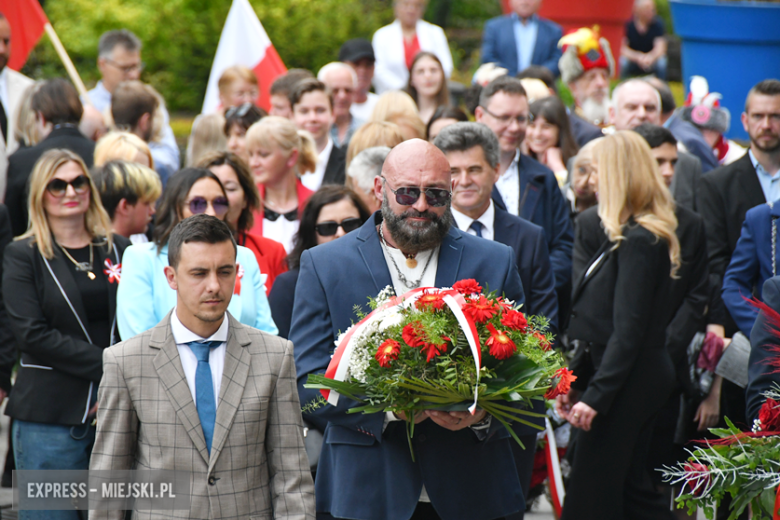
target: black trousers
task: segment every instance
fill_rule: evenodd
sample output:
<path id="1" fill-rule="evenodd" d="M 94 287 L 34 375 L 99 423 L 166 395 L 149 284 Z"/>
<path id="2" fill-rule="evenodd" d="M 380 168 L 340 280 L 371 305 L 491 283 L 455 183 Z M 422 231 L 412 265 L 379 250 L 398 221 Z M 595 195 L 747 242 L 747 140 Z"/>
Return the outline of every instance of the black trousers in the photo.
<path id="1" fill-rule="evenodd" d="M 419 502 L 412 516 L 409 520 L 441 520 L 440 518 L 431 504 L 426 502 Z M 322 513 L 318 512 L 316 516 L 317 520 L 339 520 L 327 513 Z M 502 517 L 495 520 L 504 520 Z"/>
<path id="2" fill-rule="evenodd" d="M 519 437 L 526 449 L 521 448 L 514 439 L 510 440 L 514 459 L 523 493 L 523 495 L 527 500 L 531 481 L 536 449 L 536 434 L 533 434 Z M 507 516 L 507 520 L 523 520 L 525 511 L 521 511 Z"/>

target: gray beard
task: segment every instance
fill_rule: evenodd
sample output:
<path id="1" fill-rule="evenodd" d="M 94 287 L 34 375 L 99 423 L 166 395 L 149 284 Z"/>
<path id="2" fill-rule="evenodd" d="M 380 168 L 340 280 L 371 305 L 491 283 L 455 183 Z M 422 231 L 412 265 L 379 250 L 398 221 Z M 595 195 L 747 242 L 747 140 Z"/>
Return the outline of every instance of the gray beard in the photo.
<path id="1" fill-rule="evenodd" d="M 609 99 L 605 98 L 601 103 L 597 102 L 591 98 L 587 98 L 580 107 L 585 119 L 590 122 L 598 125 L 607 122 L 609 115 Z"/>
<path id="2" fill-rule="evenodd" d="M 389 201 L 386 193 L 384 193 L 381 211 L 383 219 L 391 236 L 397 247 L 405 253 L 416 254 L 421 251 L 431 250 L 440 245 L 452 226 L 454 220 L 448 205 L 447 210 L 441 217 L 429 211 L 421 212 L 411 208 L 400 215 L 396 215 L 389 206 Z M 410 217 L 420 217 L 423 216 L 431 219 L 429 223 L 412 224 L 406 220 Z"/>

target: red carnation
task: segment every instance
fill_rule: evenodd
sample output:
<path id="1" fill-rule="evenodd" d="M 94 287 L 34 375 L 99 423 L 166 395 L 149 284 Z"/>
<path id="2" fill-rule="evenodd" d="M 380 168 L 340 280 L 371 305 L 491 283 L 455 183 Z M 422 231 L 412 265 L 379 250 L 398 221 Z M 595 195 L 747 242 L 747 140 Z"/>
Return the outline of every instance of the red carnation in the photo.
<path id="1" fill-rule="evenodd" d="M 421 346 L 425 343 L 422 338 L 422 330 L 421 332 L 422 324 L 419 322 L 412 322 L 405 326 L 402 331 L 402 337 L 405 343 L 411 347 L 416 348 Z"/>
<path id="2" fill-rule="evenodd" d="M 494 302 L 482 295 L 481 295 L 475 300 L 473 299 L 464 305 L 463 309 L 464 313 L 470 317 L 474 321 L 478 323 L 483 323 L 493 317 L 498 311 Z"/>
<path id="3" fill-rule="evenodd" d="M 570 391 L 571 383 L 577 379 L 577 376 L 573 375 L 573 372 L 566 367 L 562 367 L 555 372 L 553 379 L 558 377 L 558 381 L 556 385 L 550 387 L 544 397 L 547 399 L 552 399 L 560 395 L 566 394 Z"/>
<path id="4" fill-rule="evenodd" d="M 429 362 L 438 355 L 447 351 L 447 347 L 446 343 L 439 345 L 431 343 L 424 342 L 421 347 L 421 351 L 426 355 L 426 361 Z"/>
<path id="5" fill-rule="evenodd" d="M 503 360 L 508 358 L 516 352 L 517 348 L 513 341 L 508 337 L 504 331 L 498 331 L 491 323 L 487 323 L 487 327 L 491 334 L 490 338 L 487 339 L 486 344 L 488 346 L 489 352 L 492 356 L 499 360 Z"/>
<path id="6" fill-rule="evenodd" d="M 780 402 L 774 400 L 770 398 L 762 405 L 759 411 L 758 417 L 761 423 L 761 431 L 776 431 L 780 430 Z"/>
<path id="7" fill-rule="evenodd" d="M 391 361 L 393 361 L 397 359 L 400 352 L 400 344 L 396 341 L 392 339 L 386 339 L 379 347 L 375 355 L 375 357 L 381 367 L 385 368 L 389 367 Z"/>
<path id="8" fill-rule="evenodd" d="M 514 310 L 513 307 L 507 299 L 503 297 L 498 297 L 496 301 L 501 309 L 503 309 L 504 312 L 508 312 Z"/>
<path id="9" fill-rule="evenodd" d="M 690 462 L 683 465 L 686 472 L 686 485 L 694 496 L 700 496 L 705 492 L 710 480 L 709 469 L 706 465 L 698 463 L 692 463 Z"/>
<path id="10" fill-rule="evenodd" d="M 518 330 L 525 333 L 528 324 L 526 318 L 521 312 L 513 310 L 509 310 L 504 313 L 501 319 L 501 324 L 506 327 L 514 330 Z"/>
<path id="11" fill-rule="evenodd" d="M 433 293 L 425 290 L 422 295 L 416 300 L 415 305 L 417 309 L 422 311 L 429 310 L 437 311 L 443 309 L 446 304 L 441 296 L 437 293 Z"/>
<path id="12" fill-rule="evenodd" d="M 452 288 L 461 294 L 466 295 L 477 294 L 481 294 L 482 288 L 475 279 L 465 279 L 459 281 L 454 284 Z"/>
<path id="13" fill-rule="evenodd" d="M 539 344 L 543 351 L 547 351 L 551 349 L 551 345 L 549 341 L 546 336 L 537 331 L 535 331 L 533 335 L 539 342 Z"/>

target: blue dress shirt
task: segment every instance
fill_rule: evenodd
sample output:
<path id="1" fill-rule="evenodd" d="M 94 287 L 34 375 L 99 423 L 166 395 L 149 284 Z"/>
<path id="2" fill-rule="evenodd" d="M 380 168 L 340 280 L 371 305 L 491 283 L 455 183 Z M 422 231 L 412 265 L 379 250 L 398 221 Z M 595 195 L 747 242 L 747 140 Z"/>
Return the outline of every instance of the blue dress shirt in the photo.
<path id="1" fill-rule="evenodd" d="M 517 48 L 518 62 L 518 71 L 522 71 L 531 65 L 533 53 L 536 42 L 538 30 L 537 15 L 533 15 L 523 24 L 516 13 L 513 13 L 513 26 Z"/>
<path id="2" fill-rule="evenodd" d="M 766 201 L 777 201 L 780 197 L 780 172 L 776 172 L 774 175 L 770 175 L 757 160 L 751 150 L 749 150 L 749 157 L 756 171 Z"/>

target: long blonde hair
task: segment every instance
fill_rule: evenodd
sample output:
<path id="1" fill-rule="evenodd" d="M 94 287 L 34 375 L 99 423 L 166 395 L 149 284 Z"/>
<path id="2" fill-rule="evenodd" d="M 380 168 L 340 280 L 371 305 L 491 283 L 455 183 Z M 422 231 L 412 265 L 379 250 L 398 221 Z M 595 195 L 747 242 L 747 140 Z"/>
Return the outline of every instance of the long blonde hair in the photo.
<path id="1" fill-rule="evenodd" d="M 112 247 L 112 226 L 110 218 L 102 205 L 100 195 L 82 158 L 68 149 L 53 149 L 44 153 L 36 163 L 31 175 L 28 201 L 29 213 L 28 228 L 26 232 L 16 239 L 32 237 L 43 257 L 50 259 L 54 257 L 52 233 L 44 207 L 43 201 L 48 184 L 52 179 L 60 167 L 70 162 L 76 163 L 80 168 L 89 181 L 90 195 L 89 206 L 85 215 L 84 219 L 86 229 L 93 239 L 99 237 L 106 239 L 109 251 Z"/>
<path id="2" fill-rule="evenodd" d="M 297 150 L 299 154 L 296 166 L 299 175 L 316 170 L 318 156 L 313 138 L 309 132 L 297 129 L 294 124 L 288 119 L 276 116 L 267 116 L 253 124 L 247 131 L 245 141 L 245 146 L 247 150 L 254 147 L 281 148 L 288 156 L 293 150 Z"/>
<path id="3" fill-rule="evenodd" d="M 674 277 L 680 266 L 680 246 L 676 231 L 678 225 L 672 196 L 663 181 L 656 162 L 646 141 L 637 133 L 630 131 L 619 131 L 597 143 L 593 150 L 593 161 L 598 167 L 598 181 L 599 215 L 608 237 L 617 246 L 625 238 L 622 233 L 626 215 L 633 216 L 637 223 L 655 235 L 668 243 L 671 266 L 671 276 Z"/>

